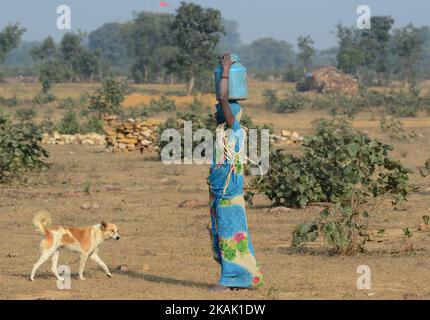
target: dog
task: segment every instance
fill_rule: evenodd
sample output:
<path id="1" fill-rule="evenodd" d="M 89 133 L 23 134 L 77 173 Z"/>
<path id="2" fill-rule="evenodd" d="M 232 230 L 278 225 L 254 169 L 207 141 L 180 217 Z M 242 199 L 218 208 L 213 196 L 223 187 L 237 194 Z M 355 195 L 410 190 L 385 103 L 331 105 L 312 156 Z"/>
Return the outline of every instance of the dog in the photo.
<path id="1" fill-rule="evenodd" d="M 84 270 L 88 257 L 90 258 L 100 266 L 108 277 L 112 276 L 106 264 L 102 261 L 98 255 L 98 251 L 101 244 L 106 240 L 112 239 L 116 240 L 120 239 L 117 226 L 113 224 L 104 222 L 88 227 L 68 227 L 54 226 L 50 227 L 52 221 L 49 212 L 38 212 L 33 219 L 33 224 L 36 228 L 44 237 L 40 243 L 41 255 L 38 261 L 34 265 L 29 280 L 33 281 L 36 272 L 39 267 L 52 256 L 52 272 L 58 280 L 63 281 L 65 280 L 59 275 L 57 270 L 59 254 L 59 248 L 65 248 L 80 253 L 79 279 L 86 280 L 83 275 Z"/>

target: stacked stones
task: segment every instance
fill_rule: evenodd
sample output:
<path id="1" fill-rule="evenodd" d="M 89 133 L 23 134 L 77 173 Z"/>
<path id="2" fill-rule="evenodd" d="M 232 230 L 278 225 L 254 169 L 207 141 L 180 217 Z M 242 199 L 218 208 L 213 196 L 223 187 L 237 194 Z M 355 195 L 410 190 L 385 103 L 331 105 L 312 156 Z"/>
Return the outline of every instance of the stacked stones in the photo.
<path id="1" fill-rule="evenodd" d="M 282 130 L 280 135 L 271 135 L 271 139 L 276 143 L 284 143 L 288 145 L 296 144 L 300 144 L 304 141 L 304 137 L 300 136 L 299 133 L 292 131 L 286 130 Z"/>
<path id="2" fill-rule="evenodd" d="M 72 144 L 76 145 L 80 144 L 85 145 L 105 145 L 105 136 L 96 133 L 80 134 L 71 135 L 67 134 L 62 134 L 55 132 L 51 135 L 45 132 L 42 137 L 42 144 L 53 145 L 67 145 Z"/>
<path id="3" fill-rule="evenodd" d="M 156 146 L 157 136 L 157 126 L 152 122 L 148 120 L 132 119 L 131 118 L 124 121 L 119 120 L 117 116 L 108 116 L 104 118 L 105 122 L 106 151 L 111 152 L 130 152 L 138 150 L 142 152 L 146 151 L 151 152 L 155 151 L 159 148 Z"/>

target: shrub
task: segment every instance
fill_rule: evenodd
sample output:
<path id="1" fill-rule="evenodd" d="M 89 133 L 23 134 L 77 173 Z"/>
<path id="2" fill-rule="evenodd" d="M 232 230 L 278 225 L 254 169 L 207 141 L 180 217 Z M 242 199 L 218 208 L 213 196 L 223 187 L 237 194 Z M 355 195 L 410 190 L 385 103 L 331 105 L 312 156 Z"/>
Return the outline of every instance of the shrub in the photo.
<path id="1" fill-rule="evenodd" d="M 12 98 L 5 98 L 1 96 L 0 97 L 0 105 L 11 107 L 17 106 L 19 103 L 18 99 L 17 98 L 15 94 Z"/>
<path id="2" fill-rule="evenodd" d="M 60 121 L 57 127 L 57 130 L 62 134 L 76 134 L 81 132 L 81 126 L 78 120 L 78 117 L 75 111 L 69 109 L 64 115 L 62 119 Z"/>
<path id="3" fill-rule="evenodd" d="M 191 112 L 200 114 L 206 110 L 208 110 L 208 106 L 204 104 L 204 103 L 198 96 L 194 96 L 193 99 L 193 100 L 189 107 L 191 111 Z"/>
<path id="4" fill-rule="evenodd" d="M 161 95 L 161 96 L 158 100 L 152 99 L 151 100 L 149 105 L 149 109 L 154 113 L 156 113 L 166 111 L 175 111 L 176 109 L 176 105 L 174 100 L 169 98 L 165 95 Z"/>
<path id="5" fill-rule="evenodd" d="M 77 105 L 77 104 L 74 99 L 73 99 L 69 97 L 59 102 L 59 108 L 64 109 L 71 109 L 76 107 Z"/>
<path id="6" fill-rule="evenodd" d="M 50 92 L 45 92 L 41 91 L 34 97 L 32 102 L 35 104 L 39 105 L 43 105 L 51 102 L 56 100 L 56 98 L 54 94 Z"/>
<path id="7" fill-rule="evenodd" d="M 112 79 L 108 79 L 103 83 L 102 87 L 89 96 L 88 102 L 89 104 L 89 109 L 99 114 L 99 118 L 104 114 L 119 114 L 121 111 L 121 103 L 123 102 L 126 88 L 126 85 L 118 82 Z"/>
<path id="8" fill-rule="evenodd" d="M 42 138 L 40 130 L 34 125 L 29 123 L 21 124 L 12 124 L 9 119 L 0 113 L 0 183 L 6 183 L 16 179 L 22 178 L 24 173 L 28 171 L 45 169 L 49 167 L 45 161 L 49 154 L 40 144 Z"/>
<path id="9" fill-rule="evenodd" d="M 403 141 L 407 141 L 411 139 L 416 139 L 417 135 L 414 131 L 410 132 L 406 132 L 404 129 L 403 125 L 400 120 L 395 119 L 391 117 L 387 118 L 383 116 L 380 120 L 380 127 L 382 132 L 388 135 L 389 138 L 393 140 Z"/>
<path id="10" fill-rule="evenodd" d="M 293 91 L 288 91 L 283 99 L 280 99 L 277 94 L 277 91 L 273 89 L 267 89 L 263 92 L 264 102 L 267 110 L 272 110 L 278 113 L 292 113 L 297 112 L 303 109 L 307 103 L 307 99 L 298 93 Z"/>
<path id="11" fill-rule="evenodd" d="M 297 245 L 307 241 L 314 241 L 320 232 L 325 236 L 325 240 L 340 253 L 351 253 L 364 249 L 365 242 L 371 239 L 367 232 L 367 219 L 373 208 L 372 204 L 380 203 L 383 197 L 391 197 L 393 205 L 405 201 L 409 192 L 417 190 L 409 185 L 409 176 L 410 171 L 388 155 L 392 147 L 370 138 L 366 135 L 355 130 L 346 122 L 339 120 L 320 120 L 315 123 L 316 134 L 306 138 L 302 157 L 296 157 L 276 151 L 272 153 L 271 164 L 268 174 L 264 178 L 258 189 L 269 197 L 275 204 L 294 207 L 303 207 L 312 202 L 327 202 L 327 208 L 322 211 L 319 217 L 301 224 L 294 232 L 292 244 Z"/>
<path id="12" fill-rule="evenodd" d="M 22 109 L 18 109 L 15 113 L 15 117 L 22 123 L 22 122 L 26 122 L 32 120 L 37 116 L 37 112 L 33 109 L 35 108 L 20 108 Z"/>
<path id="13" fill-rule="evenodd" d="M 274 110 L 277 107 L 278 103 L 277 91 L 273 89 L 267 89 L 263 91 L 263 96 L 266 109 L 270 110 Z"/>
<path id="14" fill-rule="evenodd" d="M 40 127 L 43 133 L 45 133 L 52 134 L 55 128 L 55 125 L 52 119 L 52 115 L 53 111 L 50 109 L 49 109 L 44 112 L 42 121 L 40 125 Z"/>
<path id="15" fill-rule="evenodd" d="M 299 111 L 303 109 L 306 105 L 307 101 L 303 96 L 296 92 L 288 92 L 285 97 L 284 99 L 279 100 L 279 101 L 276 107 L 275 111 L 279 113 L 294 113 Z"/>
<path id="16" fill-rule="evenodd" d="M 94 133 L 103 134 L 104 132 L 104 121 L 94 116 L 89 116 L 86 121 L 81 127 L 81 133 Z"/>
<path id="17" fill-rule="evenodd" d="M 394 116 L 405 117 L 416 117 L 418 112 L 423 109 L 422 103 L 423 101 L 421 97 L 417 94 L 402 91 L 400 92 L 396 92 L 392 91 L 386 98 L 385 105 L 385 109 L 387 113 Z"/>

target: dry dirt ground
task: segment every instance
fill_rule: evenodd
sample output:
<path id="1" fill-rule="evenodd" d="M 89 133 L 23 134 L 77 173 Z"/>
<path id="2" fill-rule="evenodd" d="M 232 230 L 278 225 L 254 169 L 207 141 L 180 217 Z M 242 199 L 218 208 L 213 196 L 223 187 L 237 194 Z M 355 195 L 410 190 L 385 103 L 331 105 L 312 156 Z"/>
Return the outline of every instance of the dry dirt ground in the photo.
<path id="1" fill-rule="evenodd" d="M 213 294 L 206 290 L 217 281 L 219 270 L 211 256 L 207 232 L 208 212 L 206 207 L 187 209 L 177 207 L 182 200 L 207 198 L 207 167 L 185 165 L 167 166 L 138 154 L 105 154 L 102 147 L 62 146 L 50 146 L 50 170 L 30 178 L 34 183 L 24 187 L 3 187 L 0 191 L 0 225 L 1 229 L 0 254 L 0 298 L 5 299 L 406 299 L 430 299 L 430 233 L 416 231 L 423 215 L 429 214 L 430 180 L 414 175 L 412 180 L 422 188 L 421 192 L 411 196 L 403 211 L 395 211 L 388 205 L 372 215 L 370 227 L 375 232 L 375 241 L 369 244 L 367 253 L 354 256 L 331 256 L 321 242 L 296 249 L 290 247 L 291 234 L 296 224 L 319 212 L 316 207 L 284 213 L 268 214 L 270 203 L 263 197 L 258 197 L 254 208 L 248 210 L 249 224 L 257 258 L 264 268 L 267 279 L 266 286 L 256 291 Z M 40 238 L 30 221 L 37 210 L 47 210 L 52 213 L 54 224 L 67 225 L 90 225 L 105 220 L 119 225 L 122 240 L 105 242 L 99 254 L 112 270 L 113 278 L 107 279 L 97 265 L 89 260 L 86 270 L 87 281 L 77 280 L 78 255 L 64 251 L 60 254 L 60 263 L 72 267 L 72 290 L 58 290 L 48 262 L 40 268 L 34 283 L 26 280 L 39 254 L 38 245 Z M 412 143 L 394 143 L 396 150 L 393 155 L 415 170 L 430 156 L 430 118 L 404 120 L 406 130 L 415 130 L 421 137 Z M 276 129 L 289 128 L 304 134 L 311 132 L 311 120 L 320 115 L 303 112 L 293 115 L 274 115 L 251 107 L 247 110 L 257 121 L 274 123 Z M 357 116 L 354 125 L 376 137 L 382 138 L 374 113 Z M 371 291 L 358 291 L 356 285 L 357 277 L 356 268 L 365 264 L 371 268 Z M 402 229 L 407 227 L 413 231 L 412 241 L 415 251 L 409 253 L 399 252 L 403 236 Z M 97 202 L 99 208 L 85 210 L 80 206 L 89 201 Z M 378 229 L 385 229 L 384 235 L 376 235 Z"/>

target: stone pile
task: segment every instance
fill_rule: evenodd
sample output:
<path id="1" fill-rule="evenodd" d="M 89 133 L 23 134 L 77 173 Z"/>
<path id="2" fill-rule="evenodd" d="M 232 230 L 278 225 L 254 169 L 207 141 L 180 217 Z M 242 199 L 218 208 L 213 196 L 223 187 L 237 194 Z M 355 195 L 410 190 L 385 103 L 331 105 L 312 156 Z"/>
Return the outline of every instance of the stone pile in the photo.
<path id="1" fill-rule="evenodd" d="M 42 144 L 53 145 L 67 145 L 72 144 L 77 145 L 81 144 L 82 145 L 105 145 L 105 136 L 96 133 L 80 134 L 76 134 L 72 135 L 68 134 L 62 134 L 55 132 L 52 134 L 44 133 L 42 137 Z"/>
<path id="2" fill-rule="evenodd" d="M 149 120 L 129 119 L 122 121 L 115 116 L 108 116 L 104 118 L 105 122 L 106 151 L 111 152 L 127 152 L 138 151 L 142 152 L 146 151 L 153 152 L 157 150 L 158 148 L 156 144 L 158 137 L 156 124 Z"/>
<path id="3" fill-rule="evenodd" d="M 280 135 L 271 135 L 271 138 L 273 142 L 278 143 L 284 143 L 288 145 L 296 144 L 300 144 L 304 141 L 304 137 L 300 136 L 298 132 L 286 130 L 282 130 Z"/>

